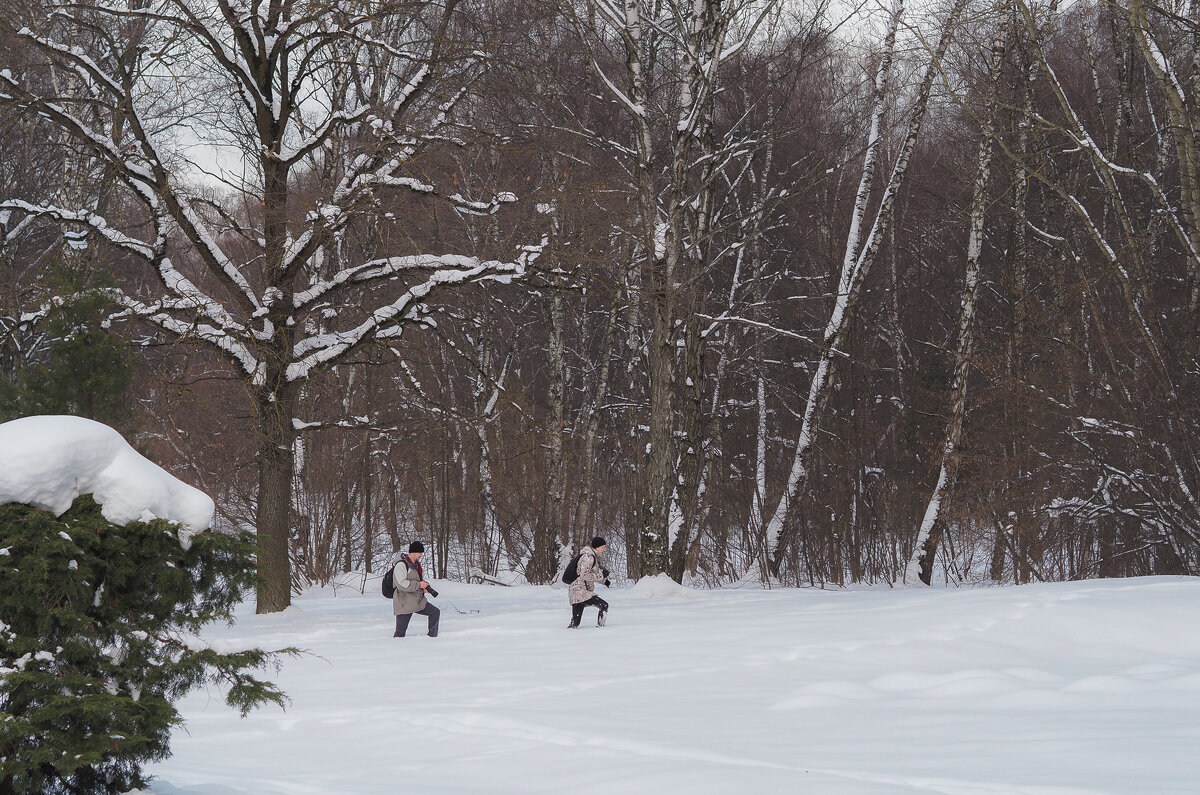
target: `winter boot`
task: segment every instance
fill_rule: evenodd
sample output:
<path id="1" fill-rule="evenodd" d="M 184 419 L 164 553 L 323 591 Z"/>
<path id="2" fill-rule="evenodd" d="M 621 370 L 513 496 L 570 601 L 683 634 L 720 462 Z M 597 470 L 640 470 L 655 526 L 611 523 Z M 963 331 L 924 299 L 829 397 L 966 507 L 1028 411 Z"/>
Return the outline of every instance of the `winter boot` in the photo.
<path id="1" fill-rule="evenodd" d="M 583 604 L 572 605 L 572 614 L 568 629 L 578 628 L 580 624 L 583 612 Z"/>
<path id="2" fill-rule="evenodd" d="M 606 624 L 606 620 L 607 610 L 602 610 L 598 613 L 597 622 L 597 627 L 604 627 Z"/>

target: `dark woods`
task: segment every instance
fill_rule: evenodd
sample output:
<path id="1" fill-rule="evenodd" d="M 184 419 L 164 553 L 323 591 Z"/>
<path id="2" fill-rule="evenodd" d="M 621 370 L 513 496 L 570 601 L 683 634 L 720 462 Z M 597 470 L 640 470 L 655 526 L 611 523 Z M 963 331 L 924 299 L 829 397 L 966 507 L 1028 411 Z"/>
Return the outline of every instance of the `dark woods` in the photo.
<path id="1" fill-rule="evenodd" d="M 112 4 L 7 3 L 3 50 L 0 368 L 11 385 L 48 360 L 56 334 L 31 314 L 83 288 L 107 297 L 138 368 L 125 400 L 152 455 L 215 496 L 227 524 L 259 528 L 262 573 L 297 587 L 384 564 L 413 537 L 425 540 L 435 577 L 490 579 L 511 571 L 548 583 L 581 541 L 602 533 L 630 577 L 661 572 L 713 585 L 749 576 L 798 585 L 931 581 L 1008 582 L 1200 572 L 1200 344 L 1200 12 L 1194 4 L 970 2 L 865 8 L 852 14 L 818 3 L 520 0 L 452 3 L 139 0 Z M 420 292 L 448 261 L 413 263 L 413 255 L 472 258 L 492 269 Z M 211 5 L 223 13 L 226 51 L 206 41 L 189 20 Z M 240 31 L 284 51 L 274 62 L 237 38 Z M 196 287 L 194 296 L 161 266 L 164 256 Z M 224 144 L 220 158 L 196 154 L 195 142 Z M 305 302 L 314 284 L 330 284 L 328 300 Z"/>

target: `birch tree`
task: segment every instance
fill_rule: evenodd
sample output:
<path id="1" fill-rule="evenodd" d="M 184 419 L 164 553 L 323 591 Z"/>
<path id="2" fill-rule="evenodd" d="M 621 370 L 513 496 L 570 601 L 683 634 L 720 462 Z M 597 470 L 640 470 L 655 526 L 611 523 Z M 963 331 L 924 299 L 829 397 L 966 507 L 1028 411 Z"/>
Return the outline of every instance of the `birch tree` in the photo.
<path id="1" fill-rule="evenodd" d="M 958 21 L 966 5 L 966 0 L 955 0 L 944 21 L 939 40 L 924 71 L 899 151 L 878 203 L 873 222 L 869 229 L 864 229 L 876 164 L 882 145 L 882 119 L 888 98 L 897 34 L 904 8 L 904 0 L 894 0 L 881 56 L 874 80 L 871 119 L 861 177 L 853 208 L 833 309 L 824 331 L 821 349 L 810 385 L 788 478 L 771 517 L 766 524 L 760 560 L 774 578 L 778 576 L 787 539 L 787 520 L 790 509 L 807 477 L 810 457 L 820 413 L 833 383 L 833 370 L 847 336 L 871 267 L 882 245 L 891 222 L 897 195 L 902 186 L 925 116 L 934 82 Z"/>
<path id="2" fill-rule="evenodd" d="M 1166 123 L 1175 151 L 1179 184 L 1178 205 L 1163 208 L 1174 217 L 1174 227 L 1187 251 L 1187 308 L 1194 318 L 1200 311 L 1200 142 L 1200 114 L 1197 110 L 1195 91 L 1200 76 L 1200 49 L 1196 38 L 1200 35 L 1200 10 L 1196 3 L 1178 4 L 1178 12 L 1156 7 L 1157 14 L 1183 22 L 1191 29 L 1191 63 L 1184 66 L 1192 73 L 1191 86 L 1186 86 L 1179 69 L 1165 53 L 1151 24 L 1148 6 L 1143 0 L 1130 0 L 1127 7 L 1127 18 L 1146 63 L 1156 79 L 1165 101 Z"/>
<path id="3" fill-rule="evenodd" d="M 959 314 L 950 413 L 946 429 L 938 478 L 927 505 L 902 581 L 911 582 L 917 579 L 927 585 L 931 583 L 933 564 L 945 526 L 943 507 L 957 475 L 959 459 L 957 454 L 962 435 L 967 399 L 968 380 L 974 343 L 975 317 L 980 285 L 980 259 L 983 247 L 985 215 L 989 201 L 988 191 L 994 147 L 995 123 L 998 89 L 1008 33 L 1008 24 L 1001 24 L 992 46 L 987 95 L 981 113 L 982 124 L 969 214 L 964 283 Z"/>
<path id="4" fill-rule="evenodd" d="M 1114 286 L 1120 313 L 1111 314 L 1100 308 L 1104 300 L 1089 283 L 1087 311 L 1097 328 L 1099 345 L 1114 372 L 1122 369 L 1109 341 L 1118 325 L 1127 327 L 1135 341 L 1136 383 L 1118 374 L 1118 385 L 1127 397 L 1119 418 L 1076 417 L 1071 435 L 1098 462 L 1100 484 L 1093 496 L 1112 505 L 1111 477 L 1144 496 L 1145 507 L 1132 513 L 1166 543 L 1187 571 L 1200 563 L 1200 471 L 1194 415 L 1183 388 L 1196 370 L 1194 289 L 1198 262 L 1193 220 L 1195 171 L 1192 110 L 1183 98 L 1181 71 L 1164 50 L 1143 6 L 1129 4 L 1124 14 L 1148 69 L 1161 93 L 1166 119 L 1157 121 L 1155 97 L 1149 91 L 1143 101 L 1159 151 L 1152 165 L 1138 163 L 1131 148 L 1123 152 L 1118 139 L 1105 147 L 1102 135 L 1093 132 L 1048 52 L 1046 30 L 1057 21 L 1055 9 L 1042 9 L 1022 1 L 1018 7 L 1034 61 L 1049 92 L 1050 106 L 1034 110 L 1032 121 L 1060 141 L 1062 164 L 1052 172 L 1029 171 L 1034 180 L 1061 203 L 1068 221 L 1057 231 L 1039 230 L 1039 236 L 1081 268 L 1092 261 Z M 1124 461 L 1113 460 L 1091 437 L 1127 435 L 1143 465 L 1136 472 Z M 1159 227 L 1174 240 L 1174 250 L 1159 249 L 1158 257 L 1150 259 Z M 1083 160 L 1082 181 L 1070 178 L 1066 165 L 1076 158 Z M 1133 411 L 1137 395 L 1151 398 L 1148 411 Z M 1177 280 L 1185 289 L 1163 288 Z M 1123 91 L 1121 105 L 1133 103 Z M 1175 330 L 1181 323 L 1188 330 L 1182 335 Z M 1131 421 L 1137 432 L 1122 427 Z M 1177 265 L 1184 277 L 1174 276 Z"/>
<path id="5" fill-rule="evenodd" d="M 628 143 L 619 145 L 634 197 L 638 267 L 635 298 L 643 303 L 648 317 L 643 348 L 647 379 L 648 428 L 640 477 L 641 490 L 636 531 L 639 574 L 668 572 L 672 548 L 687 549 L 677 534 L 694 530 L 681 522 L 679 486 L 697 490 L 703 440 L 697 437 L 699 411 L 704 391 L 702 321 L 705 275 L 713 263 L 714 214 L 721 170 L 744 153 L 749 133 L 718 129 L 714 100 L 725 82 L 725 65 L 747 46 L 775 3 L 746 0 L 659 1 L 655 0 L 590 0 L 583 11 L 570 4 L 565 8 L 588 52 L 595 76 L 622 111 L 630 130 Z M 682 428 L 678 412 L 693 417 Z M 680 472 L 692 473 L 681 485 Z"/>

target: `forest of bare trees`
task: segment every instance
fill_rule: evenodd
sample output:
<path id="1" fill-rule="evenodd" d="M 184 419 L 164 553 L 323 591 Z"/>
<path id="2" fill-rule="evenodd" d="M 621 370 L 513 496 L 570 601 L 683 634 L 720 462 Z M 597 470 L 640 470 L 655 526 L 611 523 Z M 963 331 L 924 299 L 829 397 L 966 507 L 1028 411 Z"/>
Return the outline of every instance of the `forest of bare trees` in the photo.
<path id="1" fill-rule="evenodd" d="M 122 429 L 157 461 L 215 497 L 221 522 L 259 532 L 259 611 L 282 610 L 298 588 L 381 567 L 414 537 L 424 540 L 436 577 L 550 583 L 579 543 L 604 534 L 629 578 L 661 573 L 703 586 L 756 581 L 796 586 L 932 582 L 976 584 L 1200 572 L 1200 68 L 1200 2 L 884 0 L 857 5 L 802 0 L 0 0 L 0 381 L 16 384 L 49 361 L 55 342 L 108 332 L 133 366 L 120 395 Z M 104 414 L 87 400 L 73 397 L 58 410 Z M 29 410 L 29 401 L 4 400 L 4 420 Z"/>

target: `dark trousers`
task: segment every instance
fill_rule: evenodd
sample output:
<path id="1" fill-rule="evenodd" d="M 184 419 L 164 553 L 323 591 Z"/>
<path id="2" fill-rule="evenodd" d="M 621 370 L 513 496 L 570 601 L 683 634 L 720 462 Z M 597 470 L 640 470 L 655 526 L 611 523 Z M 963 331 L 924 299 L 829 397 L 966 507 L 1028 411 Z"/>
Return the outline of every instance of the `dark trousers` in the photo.
<path id="1" fill-rule="evenodd" d="M 431 637 L 437 637 L 439 629 L 440 615 L 440 610 L 431 603 L 427 603 L 426 607 L 416 612 L 428 616 L 428 635 Z M 393 637 L 404 637 L 413 614 L 400 614 L 395 616 L 396 620 L 396 629 Z"/>
<path id="2" fill-rule="evenodd" d="M 599 611 L 598 620 L 598 625 L 603 625 L 605 616 L 609 606 L 607 602 L 598 596 L 593 596 L 586 601 L 572 605 L 572 614 L 570 627 L 577 627 L 581 621 L 583 612 L 586 607 L 591 606 L 597 607 Z"/>

